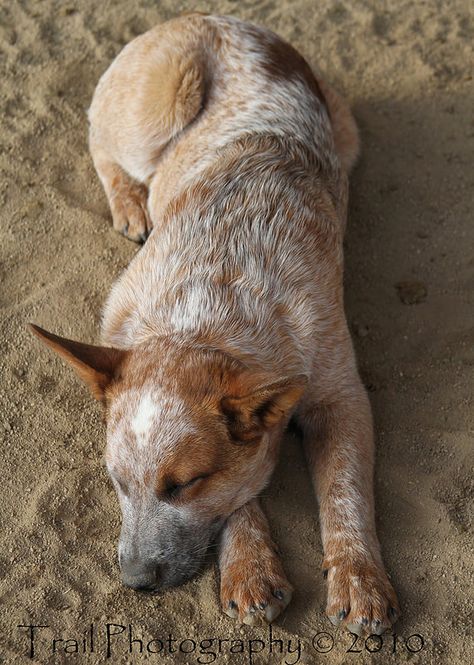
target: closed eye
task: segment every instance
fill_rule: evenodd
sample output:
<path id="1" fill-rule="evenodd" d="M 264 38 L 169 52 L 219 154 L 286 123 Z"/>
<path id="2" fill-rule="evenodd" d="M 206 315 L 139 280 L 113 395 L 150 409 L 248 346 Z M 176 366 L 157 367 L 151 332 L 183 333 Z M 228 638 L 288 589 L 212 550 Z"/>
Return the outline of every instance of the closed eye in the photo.
<path id="1" fill-rule="evenodd" d="M 173 499 L 178 497 L 182 491 L 190 487 L 199 481 L 209 477 L 210 474 L 204 474 L 197 476 L 185 483 L 175 483 L 171 481 L 166 485 L 165 494 L 168 499 Z"/>

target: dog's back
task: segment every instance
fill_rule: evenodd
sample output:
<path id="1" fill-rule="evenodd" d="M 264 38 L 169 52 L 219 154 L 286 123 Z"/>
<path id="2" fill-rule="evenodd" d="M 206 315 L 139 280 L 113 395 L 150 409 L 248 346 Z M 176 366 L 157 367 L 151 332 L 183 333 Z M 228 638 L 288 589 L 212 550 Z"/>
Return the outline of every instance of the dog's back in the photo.
<path id="1" fill-rule="evenodd" d="M 92 141 L 98 141 L 101 132 L 111 137 L 113 155 L 136 178 L 149 182 L 149 211 L 155 232 L 111 293 L 104 315 L 104 341 L 126 348 L 145 340 L 151 334 L 189 334 L 241 356 L 248 352 L 269 367 L 276 363 L 292 372 L 310 370 L 317 326 L 331 308 L 341 280 L 341 244 L 346 207 L 347 171 L 357 152 L 357 134 L 349 110 L 326 85 L 316 80 L 304 59 L 270 31 L 227 18 L 191 15 L 160 26 L 130 43 L 103 77 L 91 107 Z M 121 127 L 100 119 L 99 110 L 118 102 L 113 118 Z M 120 105 L 124 85 L 135 85 L 125 99 L 133 101 L 128 109 Z M 337 154 L 331 118 L 337 122 L 342 152 Z M 125 129 L 133 125 L 144 134 L 139 138 Z M 121 58 L 127 58 L 127 68 L 121 67 Z M 335 289 L 327 288 L 327 281 L 333 281 Z"/>

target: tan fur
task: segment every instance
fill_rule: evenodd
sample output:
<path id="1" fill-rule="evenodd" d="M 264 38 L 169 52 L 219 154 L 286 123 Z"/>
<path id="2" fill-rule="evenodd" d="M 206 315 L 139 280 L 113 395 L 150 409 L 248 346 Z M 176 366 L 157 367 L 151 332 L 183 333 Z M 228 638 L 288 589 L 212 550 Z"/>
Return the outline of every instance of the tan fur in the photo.
<path id="1" fill-rule="evenodd" d="M 398 617 L 398 602 L 383 568 L 375 527 L 372 484 L 373 442 L 370 406 L 359 377 L 344 312 L 342 244 L 347 212 L 348 174 L 358 154 L 358 131 L 346 103 L 324 81 L 315 78 L 304 58 L 270 31 L 229 18 L 193 14 L 168 22 L 135 39 L 119 55 L 99 81 L 89 112 L 91 153 L 110 204 L 115 228 L 134 240 L 149 240 L 114 286 L 104 310 L 102 333 L 104 345 L 120 354 L 120 371 L 102 385 L 108 424 L 107 464 L 123 508 L 124 520 L 119 550 L 125 583 L 136 588 L 157 584 L 156 574 L 163 585 L 176 584 L 195 572 L 192 552 L 202 551 L 217 527 L 220 531 L 221 598 L 225 612 L 249 624 L 261 617 L 271 621 L 289 602 L 291 592 L 256 497 L 272 476 L 281 437 L 292 413 L 303 432 L 306 452 L 319 503 L 330 619 L 356 632 L 382 632 Z M 71 361 L 70 342 L 56 337 L 53 348 Z M 97 372 L 97 358 L 80 359 L 83 379 L 89 375 L 84 363 Z"/>

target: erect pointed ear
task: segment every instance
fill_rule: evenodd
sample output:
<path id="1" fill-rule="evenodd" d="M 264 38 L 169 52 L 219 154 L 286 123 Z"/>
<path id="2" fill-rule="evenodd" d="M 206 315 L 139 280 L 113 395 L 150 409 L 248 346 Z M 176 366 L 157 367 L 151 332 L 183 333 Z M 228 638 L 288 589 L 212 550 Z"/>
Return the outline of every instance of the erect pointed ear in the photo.
<path id="1" fill-rule="evenodd" d="M 236 396 L 225 396 L 221 401 L 221 408 L 227 419 L 231 437 L 240 442 L 251 442 L 260 438 L 265 431 L 276 425 L 289 416 L 292 409 L 301 397 L 307 385 L 307 378 L 304 374 L 261 386 L 249 392 L 241 385 L 241 394 Z"/>
<path id="2" fill-rule="evenodd" d="M 104 401 L 106 388 L 118 372 L 120 366 L 128 352 L 116 349 L 85 344 L 57 336 L 31 323 L 30 325 L 32 332 L 46 344 L 66 360 L 74 369 L 79 376 L 89 387 L 94 397 L 100 401 Z"/>

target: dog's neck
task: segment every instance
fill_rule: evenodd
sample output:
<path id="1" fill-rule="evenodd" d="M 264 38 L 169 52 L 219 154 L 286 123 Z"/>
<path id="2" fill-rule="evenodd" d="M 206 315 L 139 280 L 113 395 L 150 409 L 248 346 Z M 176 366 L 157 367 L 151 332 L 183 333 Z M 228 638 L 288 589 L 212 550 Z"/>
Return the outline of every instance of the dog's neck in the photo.
<path id="1" fill-rule="evenodd" d="M 130 309 L 120 317 L 118 328 L 104 327 L 103 340 L 109 345 L 124 349 L 156 345 L 165 347 L 170 352 L 184 352 L 189 348 L 205 351 L 217 351 L 246 365 L 260 364 L 268 368 L 275 364 L 275 375 L 280 375 L 282 364 L 287 366 L 295 373 L 301 369 L 301 362 L 294 343 L 287 343 L 292 334 L 287 323 L 281 315 L 276 315 L 274 309 L 252 290 L 232 285 L 222 285 L 214 290 L 210 300 L 209 283 L 205 294 L 203 284 L 195 280 L 187 285 L 181 285 L 182 291 L 187 291 L 182 300 L 169 307 L 164 303 L 157 307 Z M 279 348 L 284 348 L 286 357 L 282 359 Z M 295 347 L 294 357 L 289 356 Z M 188 311 L 193 302 L 193 312 Z"/>

